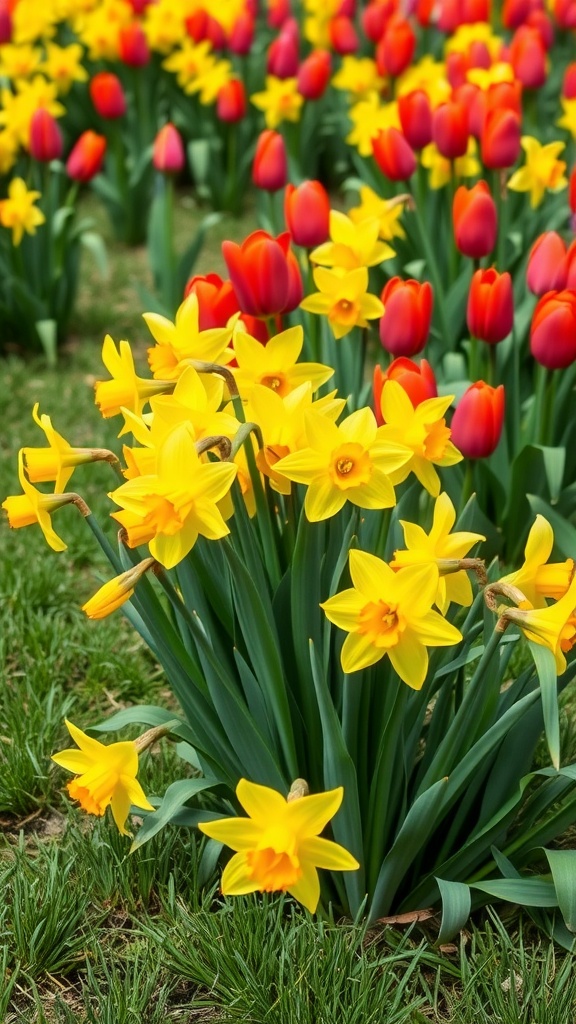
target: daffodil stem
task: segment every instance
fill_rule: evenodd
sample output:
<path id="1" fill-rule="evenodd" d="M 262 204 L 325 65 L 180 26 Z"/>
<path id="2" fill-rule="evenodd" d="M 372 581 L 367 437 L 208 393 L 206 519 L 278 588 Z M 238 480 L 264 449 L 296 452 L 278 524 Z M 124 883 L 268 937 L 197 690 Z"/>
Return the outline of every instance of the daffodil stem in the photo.
<path id="1" fill-rule="evenodd" d="M 85 521 L 91 530 L 102 550 L 117 573 L 122 573 L 125 568 L 122 563 L 119 556 L 110 543 L 101 528 L 94 515 L 92 513 L 83 516 Z"/>
<path id="2" fill-rule="evenodd" d="M 380 734 L 380 743 L 371 785 L 367 820 L 369 824 L 369 836 L 365 846 L 366 850 L 370 851 L 370 860 L 367 866 L 367 875 L 369 880 L 376 880 L 380 870 L 383 852 L 386 848 L 390 824 L 389 820 L 391 789 L 390 785 L 398 744 L 398 739 L 408 691 L 406 684 L 393 672 L 392 687 L 397 687 L 391 702 L 386 711 Z M 382 899 L 376 887 L 371 907 L 377 907 L 378 901 Z"/>

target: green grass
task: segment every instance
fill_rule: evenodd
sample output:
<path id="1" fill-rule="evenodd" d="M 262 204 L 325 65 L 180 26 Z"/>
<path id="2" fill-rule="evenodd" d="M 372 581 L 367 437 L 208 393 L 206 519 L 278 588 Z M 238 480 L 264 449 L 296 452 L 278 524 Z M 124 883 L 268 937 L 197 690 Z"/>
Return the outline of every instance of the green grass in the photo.
<path id="1" fill-rule="evenodd" d="M 53 522 L 69 546 L 60 556 L 48 549 L 38 529 L 10 531 L 3 517 L 0 526 L 0 892 L 0 1024 L 156 1024 L 167 1020 L 190 1024 L 332 1024 L 336 1019 L 344 1024 L 570 1024 L 576 1017 L 576 978 L 571 957 L 557 951 L 511 917 L 506 929 L 495 915 L 477 924 L 458 946 L 438 951 L 414 930 L 382 927 L 368 934 L 361 926 L 314 920 L 281 897 L 220 901 L 212 848 L 187 831 L 167 830 L 130 857 L 129 844 L 107 820 L 88 819 L 66 799 L 65 774 L 50 763 L 50 753 L 68 743 L 63 717 L 68 715 L 83 728 L 128 703 L 171 701 L 162 676 L 146 647 L 118 614 L 102 623 L 87 622 L 80 607 L 109 571 L 88 529 L 74 507 L 58 511 Z M 92 199 L 85 204 L 109 238 L 110 280 L 103 284 L 87 256 L 83 269 L 83 286 L 71 339 L 56 370 L 47 370 L 39 361 L 24 363 L 12 358 L 0 364 L 0 476 L 3 494 L 17 493 L 16 452 L 21 445 L 43 443 L 29 413 L 36 400 L 55 425 L 73 444 L 118 447 L 114 425 L 101 420 L 93 404 L 93 382 L 101 374 L 100 349 L 104 332 L 131 340 L 143 369 L 147 340 L 137 290 L 139 280 L 149 285 L 143 251 L 126 252 L 111 241 L 105 220 Z M 111 469 L 101 464 L 78 469 L 73 483 L 115 539 L 107 491 L 115 484 Z M 170 748 L 145 755 L 141 774 L 146 791 L 160 793 L 174 777 L 175 755 Z M 223 220 L 212 234 L 196 270 L 223 270 L 218 247 L 223 236 L 240 238 L 255 225 L 249 219 L 241 224 Z M 183 247 L 201 215 L 181 199 L 178 214 L 179 243 Z"/>

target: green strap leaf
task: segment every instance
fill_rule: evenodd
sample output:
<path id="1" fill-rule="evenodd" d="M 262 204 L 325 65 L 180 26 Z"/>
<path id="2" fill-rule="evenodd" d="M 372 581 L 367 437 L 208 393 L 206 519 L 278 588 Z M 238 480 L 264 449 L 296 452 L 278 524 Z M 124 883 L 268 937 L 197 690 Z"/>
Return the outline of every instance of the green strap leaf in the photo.
<path id="1" fill-rule="evenodd" d="M 450 940 L 461 931 L 470 915 L 471 909 L 471 895 L 469 886 L 461 882 L 447 880 L 436 877 L 436 882 L 440 892 L 442 907 L 442 914 L 440 930 L 438 936 L 437 943 L 441 944 Z"/>
<path id="2" fill-rule="evenodd" d="M 207 780 L 203 778 L 179 780 L 168 787 L 160 805 L 155 811 L 148 813 L 131 846 L 130 852 L 133 852 L 141 847 L 170 822 L 187 801 L 201 792 L 217 785 L 213 780 Z M 205 812 L 200 811 L 200 821 Z M 204 820 L 208 820 L 207 816 Z"/>
<path id="3" fill-rule="evenodd" d="M 544 850 L 549 864 L 557 896 L 558 904 L 566 926 L 572 933 L 576 932 L 576 850 Z"/>
<path id="4" fill-rule="evenodd" d="M 546 739 L 553 766 L 558 770 L 560 766 L 560 733 L 557 674 L 555 660 L 552 651 L 540 644 L 529 641 L 529 646 L 539 679 Z"/>
<path id="5" fill-rule="evenodd" d="M 532 907 L 558 907 L 558 898 L 555 886 L 553 882 L 534 877 L 530 878 L 523 877 L 518 879 L 512 878 L 497 879 L 473 883 L 471 887 L 497 899 Z"/>

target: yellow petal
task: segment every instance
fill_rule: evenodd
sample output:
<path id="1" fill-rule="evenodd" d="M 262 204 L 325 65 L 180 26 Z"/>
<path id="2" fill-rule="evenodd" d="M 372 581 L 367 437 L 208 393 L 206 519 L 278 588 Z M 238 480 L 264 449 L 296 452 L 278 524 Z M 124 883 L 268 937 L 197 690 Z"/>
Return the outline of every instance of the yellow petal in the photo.
<path id="1" fill-rule="evenodd" d="M 342 846 L 330 840 L 315 836 L 303 840 L 299 845 L 298 853 L 301 859 L 310 861 L 318 868 L 329 870 L 356 870 L 360 866 L 357 860 Z"/>
<path id="2" fill-rule="evenodd" d="M 297 836 L 298 842 L 310 836 L 317 836 L 326 826 L 339 809 L 342 802 L 344 791 L 342 786 L 332 790 L 316 794 L 309 795 L 289 801 L 287 805 L 285 821 L 288 828 Z"/>
<path id="3" fill-rule="evenodd" d="M 320 893 L 320 886 L 317 872 L 315 867 L 306 861 L 302 866 L 303 875 L 298 881 L 288 888 L 288 892 L 311 913 L 315 912 L 319 901 Z"/>
<path id="4" fill-rule="evenodd" d="M 223 895 L 227 896 L 242 895 L 257 891 L 259 887 L 257 882 L 252 878 L 248 866 L 245 851 L 234 855 L 226 866 L 223 872 L 221 882 L 221 888 Z"/>
<path id="5" fill-rule="evenodd" d="M 267 828 L 271 819 L 284 815 L 286 808 L 286 800 L 280 793 L 268 787 L 241 778 L 236 789 L 236 795 L 239 802 L 248 815 L 263 828 Z"/>

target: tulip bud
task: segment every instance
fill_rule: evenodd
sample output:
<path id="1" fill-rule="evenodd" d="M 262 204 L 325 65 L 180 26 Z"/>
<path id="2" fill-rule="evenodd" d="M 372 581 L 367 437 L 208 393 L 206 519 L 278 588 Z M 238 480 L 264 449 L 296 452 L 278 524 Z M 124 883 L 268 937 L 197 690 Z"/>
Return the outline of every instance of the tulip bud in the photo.
<path id="1" fill-rule="evenodd" d="M 127 107 L 125 95 L 119 78 L 111 72 L 100 72 L 94 76 L 90 82 L 89 91 L 94 107 L 100 116 L 107 119 L 114 119 L 122 117 L 126 112 Z"/>
<path id="2" fill-rule="evenodd" d="M 432 141 L 432 110 L 430 100 L 426 92 L 420 88 L 407 94 L 398 97 L 398 110 L 403 133 L 410 146 L 415 150 L 421 150 Z"/>
<path id="3" fill-rule="evenodd" d="M 472 336 L 491 344 L 499 343 L 512 331 L 514 319 L 514 307 L 512 281 L 509 273 L 498 273 L 494 268 L 477 270 L 472 277 L 467 306 L 467 325 Z"/>
<path id="4" fill-rule="evenodd" d="M 456 246 L 463 255 L 476 259 L 486 256 L 492 251 L 496 242 L 498 228 L 496 208 L 486 181 L 481 181 L 469 189 L 461 185 L 456 191 L 453 203 L 453 222 Z"/>
<path id="5" fill-rule="evenodd" d="M 560 291 L 552 291 L 543 296 L 536 305 L 533 315 L 530 334 L 530 350 L 535 359 L 542 365 L 550 370 L 566 368 L 576 360 L 576 289 L 565 289 Z"/>
<path id="6" fill-rule="evenodd" d="M 466 54 L 459 51 L 455 51 L 448 54 L 446 58 L 446 73 L 448 81 L 454 91 L 467 81 L 467 74 L 470 68 L 470 63 Z"/>
<path id="7" fill-rule="evenodd" d="M 429 281 L 421 283 L 412 279 L 406 280 L 396 277 L 388 281 L 381 294 L 381 300 L 384 305 L 384 313 L 380 320 L 380 340 L 386 350 L 395 356 L 412 356 L 421 351 L 425 345 L 429 334 L 433 303 L 433 293 Z"/>
<path id="8" fill-rule="evenodd" d="M 270 44 L 267 56 L 267 74 L 283 79 L 295 77 L 297 73 L 299 62 L 299 41 L 291 33 L 283 32 Z"/>
<path id="9" fill-rule="evenodd" d="M 414 54 L 416 43 L 416 37 L 410 23 L 405 19 L 397 15 L 391 18 L 379 43 L 376 52 L 376 61 L 379 75 L 397 77 L 410 65 Z"/>
<path id="10" fill-rule="evenodd" d="M 297 187 L 291 184 L 286 185 L 284 209 L 286 225 L 295 244 L 308 248 L 316 247 L 328 240 L 329 232 L 330 200 L 324 187 L 319 181 L 306 181 Z"/>
<path id="11" fill-rule="evenodd" d="M 288 172 L 286 148 L 283 137 L 278 132 L 267 129 L 262 132 L 257 141 L 252 170 L 252 180 L 255 187 L 272 192 L 279 190 L 286 185 Z"/>
<path id="12" fill-rule="evenodd" d="M 331 43 L 335 52 L 343 56 L 356 53 L 359 48 L 359 41 L 354 24 L 350 18 L 343 16 L 337 16 L 332 18 L 329 24 L 329 34 Z"/>
<path id="13" fill-rule="evenodd" d="M 30 155 L 39 162 L 48 162 L 52 160 L 61 158 L 63 150 L 63 142 L 61 130 L 54 117 L 44 108 L 38 108 L 32 116 L 30 123 Z"/>
<path id="14" fill-rule="evenodd" d="M 254 17 L 247 11 L 242 11 L 238 16 L 232 27 L 229 38 L 229 47 L 231 52 L 239 56 L 244 56 L 248 55 L 251 49 L 254 37 L 255 29 Z"/>
<path id="15" fill-rule="evenodd" d="M 464 456 L 469 459 L 486 458 L 494 452 L 500 440 L 504 419 L 505 397 L 503 384 L 494 388 L 482 381 L 477 381 L 470 386 L 462 397 L 453 416 L 451 426 L 451 440 Z"/>
<path id="16" fill-rule="evenodd" d="M 281 29 L 284 23 L 291 16 L 291 11 L 290 0 L 269 0 L 268 4 L 267 23 L 270 28 L 278 30 Z"/>
<path id="17" fill-rule="evenodd" d="M 13 27 L 12 19 L 10 11 L 6 5 L 2 4 L 0 7 L 0 45 L 11 42 Z"/>
<path id="18" fill-rule="evenodd" d="M 246 95 L 242 79 L 232 78 L 222 86 L 218 94 L 217 103 L 217 116 L 220 121 L 228 123 L 234 123 L 240 121 L 245 117 L 247 110 Z"/>
<path id="19" fill-rule="evenodd" d="M 530 12 L 525 24 L 529 27 L 536 29 L 540 36 L 544 49 L 548 52 L 552 47 L 554 40 L 554 31 L 551 19 L 544 10 L 539 9 L 535 9 Z M 570 4 L 574 1 L 570 0 Z"/>
<path id="20" fill-rule="evenodd" d="M 231 281 L 224 281 L 219 275 L 212 273 L 205 276 L 196 275 L 189 279 L 186 286 L 184 296 L 185 298 L 192 293 L 196 294 L 198 301 L 199 330 L 203 331 L 215 328 L 225 327 L 230 317 L 239 311 L 239 305 Z"/>
<path id="21" fill-rule="evenodd" d="M 553 8 L 555 20 L 560 28 L 566 30 L 574 30 L 576 27 L 576 3 L 572 0 L 554 0 Z"/>
<path id="22" fill-rule="evenodd" d="M 185 154 L 183 142 L 180 134 L 173 124 L 169 122 L 160 129 L 155 139 L 153 147 L 153 164 L 157 171 L 167 174 L 177 174 L 185 167 Z"/>
<path id="23" fill-rule="evenodd" d="M 297 81 L 299 93 L 307 100 L 317 100 L 324 94 L 329 83 L 332 71 L 331 54 L 325 50 L 315 50 L 302 62 L 298 70 Z"/>
<path id="24" fill-rule="evenodd" d="M 377 0 L 372 0 L 363 10 L 361 16 L 361 22 L 363 31 L 365 35 L 372 43 L 377 44 L 381 39 L 388 21 L 393 11 L 388 4 L 380 2 Z"/>
<path id="25" fill-rule="evenodd" d="M 501 169 L 511 167 L 519 157 L 521 148 L 520 138 L 521 134 L 521 125 L 519 116 L 513 111 L 509 109 L 496 108 L 487 112 L 482 129 L 481 138 L 481 156 L 484 167 L 492 169 Z"/>
<path id="26" fill-rule="evenodd" d="M 531 292 L 540 297 L 550 291 L 557 291 L 566 288 L 566 246 L 562 238 L 555 231 L 548 231 L 539 236 L 534 243 L 530 251 L 527 269 L 527 285 Z"/>
<path id="27" fill-rule="evenodd" d="M 509 29 L 514 30 L 525 22 L 532 8 L 533 0 L 504 0 L 502 15 L 502 21 L 504 26 Z"/>
<path id="28" fill-rule="evenodd" d="M 516 80 L 513 82 L 497 82 L 490 85 L 486 93 L 486 110 L 488 112 L 494 109 L 508 109 L 514 111 L 521 121 L 523 111 L 522 106 L 522 84 Z"/>
<path id="29" fill-rule="evenodd" d="M 373 141 L 373 152 L 374 158 L 381 172 L 392 181 L 401 181 L 409 179 L 416 169 L 417 163 L 415 155 L 412 149 L 402 133 L 395 128 L 381 130 Z"/>
<path id="30" fill-rule="evenodd" d="M 431 398 L 437 397 L 437 387 L 434 373 L 429 363 L 424 358 L 418 364 L 407 358 L 401 357 L 394 360 L 385 372 L 379 365 L 375 365 L 373 383 L 374 410 L 378 425 L 382 425 L 384 421 L 381 410 L 381 395 L 384 384 L 387 380 L 395 380 L 404 390 L 415 408 L 421 403 Z"/>
<path id="31" fill-rule="evenodd" d="M 207 40 L 215 51 L 222 50 L 226 47 L 227 43 L 226 33 L 218 20 L 210 15 L 205 9 L 198 9 L 185 19 L 185 25 L 187 33 L 197 44 Z"/>
<path id="32" fill-rule="evenodd" d="M 150 59 L 150 52 L 145 34 L 139 22 L 130 22 L 120 28 L 119 33 L 118 46 L 120 59 L 124 64 L 134 67 L 138 67 L 146 65 Z"/>
<path id="33" fill-rule="evenodd" d="M 447 159 L 454 160 L 466 154 L 468 146 L 469 130 L 469 118 L 467 109 L 461 103 L 450 101 L 439 105 L 433 112 L 432 123 L 432 130 L 433 140 L 439 152 Z"/>
<path id="34" fill-rule="evenodd" d="M 66 170 L 69 177 L 80 182 L 85 183 L 98 174 L 101 169 L 106 149 L 106 138 L 88 129 L 80 136 L 69 155 L 66 165 Z"/>
<path id="35" fill-rule="evenodd" d="M 522 24 L 516 31 L 509 48 L 509 60 L 514 72 L 515 77 L 527 88 L 538 89 L 545 83 L 547 75 L 546 60 L 546 51 L 538 30 Z"/>
<path id="36" fill-rule="evenodd" d="M 466 81 L 464 84 L 453 90 L 453 99 L 468 110 L 468 123 L 469 133 L 476 138 L 480 138 L 486 113 L 486 93 L 473 83 Z"/>

